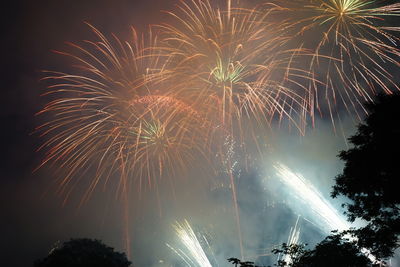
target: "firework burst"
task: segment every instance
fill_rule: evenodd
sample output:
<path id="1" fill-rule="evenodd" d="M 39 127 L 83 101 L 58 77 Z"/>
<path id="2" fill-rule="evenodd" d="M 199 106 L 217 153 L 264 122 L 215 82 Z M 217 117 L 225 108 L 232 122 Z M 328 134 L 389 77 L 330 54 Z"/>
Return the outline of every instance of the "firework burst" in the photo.
<path id="1" fill-rule="evenodd" d="M 152 46 L 146 47 L 144 43 L 138 39 L 135 31 L 133 31 L 133 42 L 122 42 L 114 36 L 114 44 L 93 27 L 91 27 L 99 39 L 99 42 L 85 41 L 87 47 L 70 44 L 80 52 L 79 56 L 64 53 L 78 62 L 78 74 L 56 73 L 52 72 L 44 79 L 53 82 L 45 96 L 53 98 L 41 112 L 50 116 L 50 121 L 38 128 L 41 134 L 49 138 L 40 149 L 47 149 L 47 156 L 43 163 L 51 161 L 59 162 L 68 172 L 61 182 L 61 188 L 65 188 L 77 174 L 82 174 L 93 168 L 97 171 L 87 193 L 87 198 L 103 177 L 105 185 L 113 174 L 119 173 L 120 181 L 120 190 L 128 190 L 133 179 L 139 183 L 139 189 L 145 184 L 152 188 L 157 182 L 157 177 L 161 177 L 164 171 L 172 175 L 178 169 L 187 168 L 191 152 L 200 153 L 200 140 L 202 136 L 202 123 L 196 112 L 183 102 L 169 95 L 165 81 L 168 74 L 160 65 L 162 59 L 153 48 L 156 37 L 150 37 Z"/>
<path id="2" fill-rule="evenodd" d="M 335 208 L 320 194 L 316 188 L 301 175 L 293 172 L 286 166 L 280 163 L 277 163 L 273 166 L 279 179 L 283 182 L 284 185 L 288 187 L 291 193 L 297 201 L 301 201 L 301 203 L 306 204 L 308 208 L 312 213 L 314 221 L 318 224 L 319 228 L 329 233 L 330 231 L 335 230 L 343 231 L 349 229 L 350 226 L 342 216 L 340 216 Z"/>
<path id="3" fill-rule="evenodd" d="M 295 83 L 295 77 L 305 77 L 300 70 L 296 72 L 291 70 L 290 61 L 294 50 L 290 53 L 278 49 L 288 40 L 270 31 L 266 31 L 261 22 L 261 15 L 254 10 L 237 7 L 227 0 L 228 4 L 216 7 L 209 1 L 193 0 L 181 3 L 178 7 L 178 11 L 168 13 L 175 19 L 174 23 L 161 25 L 163 49 L 169 55 L 168 66 L 179 74 L 179 79 L 183 81 L 179 95 L 187 100 L 209 120 L 222 127 L 231 135 L 241 136 L 244 130 L 254 131 L 254 127 L 242 127 L 243 121 L 257 121 L 257 125 L 268 124 L 277 113 L 281 118 L 286 116 L 291 119 L 295 112 L 301 114 L 304 110 L 304 100 L 284 83 Z"/>
<path id="4" fill-rule="evenodd" d="M 318 110 L 322 115 L 326 109 L 330 115 L 334 126 L 334 116 L 342 105 L 349 112 L 359 115 L 362 109 L 364 113 L 362 102 L 371 101 L 374 94 L 382 91 L 389 94 L 399 89 L 396 78 L 391 71 L 398 68 L 400 52 L 398 48 L 399 41 L 398 34 L 400 26 L 390 26 L 400 14 L 400 4 L 385 5 L 385 1 L 337 0 L 295 0 L 293 1 L 276 1 L 267 5 L 267 13 L 277 15 L 275 19 L 279 19 L 277 28 L 293 37 L 290 43 L 291 47 L 302 47 L 310 52 L 303 54 L 299 63 L 307 68 L 313 77 L 309 86 L 309 109 L 312 115 Z M 318 84 L 313 81 L 319 81 L 323 84 Z M 268 27 L 271 21 L 267 23 Z"/>
<path id="5" fill-rule="evenodd" d="M 189 266 L 210 267 L 212 266 L 203 249 L 196 235 L 188 221 L 184 220 L 182 223 L 176 222 L 173 227 L 177 235 L 185 249 L 184 250 L 180 249 L 176 249 L 167 243 L 166 245 L 173 251 Z"/>

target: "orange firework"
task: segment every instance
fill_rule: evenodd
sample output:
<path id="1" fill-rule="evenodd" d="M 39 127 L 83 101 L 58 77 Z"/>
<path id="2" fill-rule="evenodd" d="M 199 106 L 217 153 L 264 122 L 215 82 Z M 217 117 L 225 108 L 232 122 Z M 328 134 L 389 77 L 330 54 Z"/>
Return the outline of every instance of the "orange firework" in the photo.
<path id="1" fill-rule="evenodd" d="M 130 170 L 137 173 L 139 177 L 147 177 L 149 186 L 151 183 L 151 179 L 155 177 L 161 177 L 165 171 L 168 177 L 176 177 L 179 172 L 187 169 L 191 161 L 202 158 L 205 151 L 207 141 L 206 130 L 208 126 L 204 120 L 198 116 L 198 113 L 186 104 L 170 96 L 164 96 L 152 95 L 133 101 L 131 106 L 135 115 L 127 134 L 133 136 L 136 141 L 128 147 L 126 155 L 132 159 L 126 161 L 130 164 Z"/>
<path id="2" fill-rule="evenodd" d="M 132 31 L 133 41 L 123 43 L 114 36 L 114 40 L 110 41 L 96 29 L 89 25 L 100 40 L 96 42 L 86 41 L 84 46 L 70 44 L 78 50 L 78 55 L 62 53 L 71 57 L 78 62 L 76 74 L 49 72 L 45 79 L 53 83 L 45 95 L 52 99 L 41 112 L 50 116 L 49 121 L 38 128 L 41 135 L 49 137 L 40 149 L 47 149 L 47 156 L 42 164 L 51 161 L 60 163 L 60 167 L 69 170 L 61 182 L 61 190 L 65 190 L 70 183 L 74 181 L 73 177 L 81 175 L 90 170 L 97 171 L 86 194 L 86 198 L 102 180 L 106 184 L 112 175 L 119 173 L 120 180 L 119 187 L 121 191 L 129 190 L 132 181 L 138 184 L 137 189 L 143 186 L 154 187 L 157 183 L 157 179 L 165 172 L 173 175 L 176 169 L 184 169 L 193 157 L 190 153 L 201 155 L 201 145 L 205 144 L 205 140 L 201 140 L 204 123 L 192 108 L 172 96 L 166 81 L 170 73 L 162 67 L 162 58 L 154 48 L 157 41 L 156 37 L 150 36 L 149 46 L 139 40 L 134 30 Z"/>
<path id="3" fill-rule="evenodd" d="M 243 129 L 242 124 L 243 120 L 256 121 L 258 125 L 269 123 L 274 116 L 287 117 L 296 123 L 293 117 L 295 113 L 303 115 L 305 99 L 287 84 L 305 89 L 297 80 L 307 77 L 302 69 L 295 70 L 291 68 L 290 63 L 295 50 L 283 51 L 279 48 L 289 39 L 271 31 L 266 31 L 262 22 L 263 15 L 254 10 L 236 7 L 229 1 L 221 7 L 214 7 L 210 1 L 192 0 L 186 2 L 182 1 L 178 8 L 178 12 L 168 12 L 175 19 L 174 23 L 161 25 L 163 50 L 169 55 L 167 66 L 176 73 L 177 85 L 181 84 L 178 95 L 187 101 L 208 119 L 223 127 L 232 135 L 241 136 Z"/>
<path id="4" fill-rule="evenodd" d="M 290 45 L 307 49 L 310 53 L 304 56 L 300 64 L 309 70 L 315 80 L 320 80 L 323 84 L 310 84 L 310 105 L 312 115 L 314 106 L 323 114 L 323 109 L 327 109 L 334 123 L 333 113 L 339 110 L 337 105 L 343 105 L 350 112 L 354 112 L 358 115 L 364 101 L 371 101 L 373 95 L 381 91 L 388 93 L 399 89 L 393 73 L 399 66 L 400 51 L 397 47 L 399 43 L 398 33 L 400 30 L 400 26 L 388 26 L 398 21 L 400 13 L 400 3 L 385 5 L 385 1 L 343 0 L 292 0 L 288 1 L 270 1 L 267 5 L 267 13 L 276 15 L 275 21 L 277 28 L 284 29 L 292 39 Z"/>

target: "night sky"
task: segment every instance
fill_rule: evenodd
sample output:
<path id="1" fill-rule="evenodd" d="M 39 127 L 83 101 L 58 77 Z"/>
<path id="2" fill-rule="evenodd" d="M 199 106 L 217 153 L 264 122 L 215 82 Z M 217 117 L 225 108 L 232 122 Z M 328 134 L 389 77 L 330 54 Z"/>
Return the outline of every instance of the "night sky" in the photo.
<path id="1" fill-rule="evenodd" d="M 177 1 L 171 0 L 96 0 L 74 1 L 61 0 L 53 1 L 21 1 L 9 3 L 2 13 L 2 98 L 1 113 L 2 122 L 1 138 L 3 145 L 0 175 L 0 265 L 14 267 L 31 266 L 34 260 L 45 256 L 56 242 L 81 237 L 96 238 L 121 251 L 123 247 L 122 237 L 121 202 L 115 192 L 115 188 L 98 188 L 90 199 L 81 205 L 80 201 L 85 187 L 77 187 L 65 203 L 65 196 L 55 193 L 56 186 L 55 177 L 60 174 L 55 166 L 48 165 L 34 172 L 44 155 L 36 151 L 43 141 L 34 130 L 44 119 L 35 115 L 47 101 L 40 96 L 46 87 L 42 70 L 66 70 L 68 64 L 65 58 L 52 52 L 56 50 L 68 51 L 67 41 L 74 42 L 94 37 L 84 22 L 88 22 L 106 34 L 112 33 L 124 37 L 129 35 L 131 24 L 140 31 L 146 30 L 148 25 L 166 21 L 169 17 L 160 10 L 172 10 Z M 178 218 L 189 218 L 196 222 L 198 229 L 212 236 L 219 235 L 214 242 L 218 248 L 215 254 L 218 259 L 239 256 L 237 246 L 233 244 L 235 227 L 230 209 L 231 197 L 229 190 L 216 186 L 210 191 L 208 182 L 203 184 L 198 178 L 178 185 L 176 197 L 161 191 L 164 200 L 160 207 L 152 193 L 138 201 L 134 196 L 132 227 L 132 259 L 134 266 L 162 266 L 160 260 L 173 263 L 179 262 L 170 250 L 166 249 L 165 242 L 172 242 L 174 236 L 169 225 Z M 342 130 L 335 134 L 328 118 L 318 118 L 318 130 L 311 128 L 306 136 L 302 137 L 297 133 L 284 130 L 276 132 L 274 154 L 310 179 L 323 195 L 328 197 L 334 176 L 339 172 L 342 166 L 336 156 L 339 150 L 346 149 L 346 137 L 354 132 L 357 119 L 347 114 L 342 120 Z M 248 238 L 247 247 L 256 251 L 262 243 L 284 242 L 297 216 L 286 208 L 278 208 L 287 201 L 272 193 L 275 205 L 265 204 L 271 202 L 270 198 L 261 199 L 255 197 L 263 194 L 256 179 L 264 169 L 260 165 L 251 170 L 243 171 L 239 185 L 239 200 L 243 216 L 243 235 Z M 313 242 L 324 236 L 319 230 L 305 223 L 303 238 Z M 280 232 L 272 238 L 271 231 Z M 199 177 L 197 173 L 192 173 L 192 177 Z M 219 266 L 226 266 L 226 261 Z"/>

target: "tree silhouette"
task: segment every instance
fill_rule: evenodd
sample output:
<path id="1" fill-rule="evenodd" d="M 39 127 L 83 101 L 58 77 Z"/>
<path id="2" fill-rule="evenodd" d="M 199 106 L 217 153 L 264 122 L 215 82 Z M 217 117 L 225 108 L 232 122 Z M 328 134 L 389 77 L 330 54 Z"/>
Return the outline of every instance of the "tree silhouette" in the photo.
<path id="1" fill-rule="evenodd" d="M 117 252 L 112 248 L 107 246 L 98 240 L 84 239 L 71 239 L 71 240 L 62 244 L 62 246 L 53 248 L 50 252 L 48 256 L 35 262 L 33 267 L 127 267 L 131 265 L 131 261 L 128 261 L 124 253 Z"/>
<path id="2" fill-rule="evenodd" d="M 368 222 L 365 227 L 351 231 L 358 239 L 358 246 L 368 248 L 376 257 L 385 258 L 392 256 L 394 251 L 399 245 L 400 221 L 400 197 L 398 183 L 400 176 L 400 166 L 399 162 L 400 144 L 400 94 L 380 95 L 374 103 L 367 103 L 366 107 L 369 114 L 363 123 L 359 125 L 356 134 L 350 137 L 349 141 L 354 146 L 346 151 L 340 151 L 339 158 L 344 161 L 345 165 L 342 173 L 336 177 L 336 183 L 333 188 L 332 197 L 343 195 L 349 198 L 353 202 L 344 204 L 347 209 L 347 214 L 350 221 L 360 218 Z"/>
<path id="3" fill-rule="evenodd" d="M 280 259 L 275 266 L 282 267 L 359 267 L 368 267 L 379 266 L 375 264 L 362 253 L 355 241 L 344 236 L 344 233 L 333 233 L 315 246 L 315 248 L 311 250 L 305 249 L 305 245 L 299 244 L 294 244 L 288 245 L 284 243 L 280 249 L 275 249 L 271 252 L 275 254 L 279 254 L 282 256 L 289 256 L 290 261 L 285 261 L 284 259 Z"/>
<path id="4" fill-rule="evenodd" d="M 272 252 L 274 254 L 279 254 L 283 257 L 280 257 L 277 262 L 278 263 L 273 266 L 283 267 L 288 266 L 298 266 L 296 265 L 300 259 L 308 250 L 305 249 L 306 245 L 307 244 L 291 244 L 289 245 L 285 243 L 283 243 L 280 248 L 276 249 L 273 249 Z M 285 260 L 286 256 L 290 257 L 290 261 Z"/>
<path id="5" fill-rule="evenodd" d="M 263 266 L 259 266 L 255 265 L 255 263 L 250 261 L 246 261 L 242 262 L 242 261 L 236 258 L 228 258 L 230 259 L 226 259 L 230 262 L 235 265 L 235 267 L 239 266 L 242 267 L 261 267 Z"/>
<path id="6" fill-rule="evenodd" d="M 235 258 L 230 258 L 227 260 L 236 266 L 234 267 L 237 267 L 241 262 L 239 259 Z"/>
<path id="7" fill-rule="evenodd" d="M 357 245 L 355 240 L 352 240 L 345 236 L 345 233 L 337 233 L 335 232 L 322 241 L 316 245 L 314 249 L 310 250 L 305 248 L 307 244 L 289 244 L 283 243 L 280 248 L 273 249 L 271 253 L 280 255 L 280 258 L 274 266 L 281 267 L 376 267 L 380 265 L 372 262 L 361 250 Z M 245 267 L 258 267 L 252 262 L 243 262 L 235 258 L 231 258 L 227 260 L 236 266 Z M 288 257 L 291 260 L 287 260 Z"/>
<path id="8" fill-rule="evenodd" d="M 327 237 L 314 248 L 313 250 L 307 251 L 300 257 L 297 263 L 296 267 L 318 267 L 322 266 L 327 267 L 360 267 L 379 266 L 369 259 L 363 253 L 354 240 L 352 241 L 344 237 L 343 234 L 334 234 Z"/>

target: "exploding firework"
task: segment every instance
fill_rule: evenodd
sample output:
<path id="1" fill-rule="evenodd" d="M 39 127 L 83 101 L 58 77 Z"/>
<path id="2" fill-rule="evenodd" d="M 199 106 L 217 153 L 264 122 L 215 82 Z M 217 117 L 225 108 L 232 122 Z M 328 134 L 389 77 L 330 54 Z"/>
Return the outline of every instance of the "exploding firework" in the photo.
<path id="1" fill-rule="evenodd" d="M 286 166 L 280 163 L 276 163 L 274 166 L 276 173 L 281 182 L 287 187 L 297 200 L 299 200 L 311 210 L 314 217 L 312 221 L 322 229 L 328 233 L 333 230 L 337 230 L 341 231 L 349 229 L 350 224 L 339 215 L 334 207 L 332 207 L 324 197 L 320 195 L 317 189 L 302 176 L 293 172 Z"/>
<path id="2" fill-rule="evenodd" d="M 170 95 L 165 81 L 167 74 L 159 65 L 162 60 L 152 46 L 146 47 L 133 30 L 133 42 L 123 43 L 114 36 L 114 44 L 98 31 L 92 27 L 99 39 L 98 42 L 86 41 L 88 48 L 72 44 L 81 54 L 66 54 L 79 62 L 77 74 L 57 73 L 48 73 L 46 80 L 53 82 L 46 96 L 52 99 L 41 112 L 49 115 L 49 122 L 38 128 L 41 134 L 49 138 L 40 149 L 48 149 L 44 163 L 51 161 L 59 162 L 62 168 L 66 168 L 68 172 L 61 182 L 61 189 L 65 189 L 77 174 L 83 174 L 93 167 L 96 171 L 87 194 L 87 198 L 103 177 L 105 185 L 114 173 L 119 173 L 121 191 L 128 190 L 130 183 L 135 182 L 140 189 L 145 185 L 153 189 L 158 179 L 165 172 L 173 176 L 178 169 L 186 169 L 189 165 L 189 160 L 194 158 L 192 152 L 198 156 L 202 155 L 200 146 L 205 143 L 202 127 L 206 126 L 195 111 L 186 104 Z M 150 40 L 155 43 L 155 37 Z"/>
<path id="3" fill-rule="evenodd" d="M 279 178 L 289 189 L 295 198 L 299 200 L 309 208 L 310 208 L 314 216 L 311 222 L 316 225 L 322 230 L 328 233 L 334 231 L 344 231 L 350 229 L 351 225 L 341 216 L 340 216 L 335 208 L 331 206 L 325 198 L 321 196 L 317 189 L 311 184 L 301 175 L 293 172 L 286 166 L 281 163 L 276 163 L 274 166 L 276 173 Z M 297 243 L 299 236 L 299 230 L 295 227 L 291 232 L 288 243 Z M 368 249 L 362 248 L 361 252 L 367 256 L 372 261 L 370 262 L 378 263 L 375 258 Z M 357 238 L 347 234 L 344 239 L 351 242 L 355 242 Z"/>
<path id="4" fill-rule="evenodd" d="M 290 233 L 288 237 L 287 244 L 288 246 L 293 245 L 297 245 L 299 241 L 301 228 L 298 225 L 300 217 L 299 215 L 296 221 L 295 226 L 291 228 Z M 290 264 L 291 264 L 293 259 L 292 259 L 290 255 L 287 254 L 281 259 L 289 265 Z"/>
<path id="5" fill-rule="evenodd" d="M 337 112 L 340 106 L 344 106 L 348 112 L 359 114 L 363 102 L 372 100 L 372 96 L 378 92 L 390 93 L 399 88 L 392 72 L 399 67 L 400 50 L 398 48 L 399 39 L 398 34 L 400 27 L 392 25 L 400 14 L 400 3 L 385 5 L 384 1 L 338 0 L 292 0 L 290 1 L 271 1 L 267 6 L 267 13 L 277 14 L 278 28 L 287 32 L 292 38 L 290 45 L 294 47 L 301 47 L 309 51 L 309 55 L 303 54 L 299 63 L 304 68 L 308 68 L 310 73 L 313 77 L 309 86 L 310 113 L 315 114 L 314 108 L 323 114 L 327 109 L 334 124 L 333 113 Z M 323 83 L 313 83 L 318 80 Z M 271 22 L 267 22 L 268 27 Z"/>
<path id="6" fill-rule="evenodd" d="M 279 49 L 288 39 L 265 30 L 259 13 L 253 10 L 233 6 L 229 0 L 226 5 L 215 6 L 209 1 L 193 0 L 181 3 L 177 11 L 168 12 L 175 19 L 174 23 L 161 25 L 163 48 L 170 56 L 168 60 L 168 68 L 179 74 L 179 78 L 183 82 L 179 95 L 187 100 L 209 120 L 222 127 L 232 136 L 241 136 L 245 130 L 253 131 L 255 125 L 243 127 L 244 121 L 256 121 L 256 125 L 268 124 L 274 116 L 292 118 L 296 112 L 302 115 L 305 100 L 283 84 L 293 81 L 293 85 L 299 84 L 294 82 L 294 76 L 298 77 L 303 76 L 298 72 L 292 72 L 290 66 L 291 57 L 294 52 L 288 53 Z"/>
<path id="7" fill-rule="evenodd" d="M 174 230 L 175 230 L 177 235 L 185 249 L 184 250 L 176 249 L 170 245 L 166 244 L 169 248 L 175 252 L 188 266 L 210 267 L 212 266 L 203 249 L 195 233 L 187 220 L 185 220 L 181 223 L 177 222 L 173 225 Z"/>

